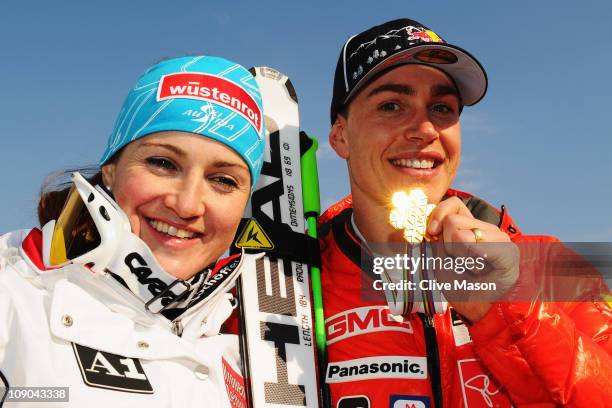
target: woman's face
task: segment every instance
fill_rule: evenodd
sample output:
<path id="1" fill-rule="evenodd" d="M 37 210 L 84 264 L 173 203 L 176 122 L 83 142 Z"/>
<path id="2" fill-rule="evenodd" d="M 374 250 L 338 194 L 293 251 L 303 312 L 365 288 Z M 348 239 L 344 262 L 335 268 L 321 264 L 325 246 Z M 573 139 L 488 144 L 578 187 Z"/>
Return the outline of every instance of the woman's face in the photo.
<path id="1" fill-rule="evenodd" d="M 221 256 L 230 245 L 238 226 L 250 194 L 250 171 L 244 160 L 234 151 L 225 145 L 210 138 L 185 132 L 169 131 L 152 134 L 128 144 L 114 162 L 103 167 L 103 176 L 105 184 L 110 187 L 117 202 L 129 218 L 133 233 L 140 237 L 151 249 L 157 260 L 167 273 L 181 279 L 188 279 Z"/>

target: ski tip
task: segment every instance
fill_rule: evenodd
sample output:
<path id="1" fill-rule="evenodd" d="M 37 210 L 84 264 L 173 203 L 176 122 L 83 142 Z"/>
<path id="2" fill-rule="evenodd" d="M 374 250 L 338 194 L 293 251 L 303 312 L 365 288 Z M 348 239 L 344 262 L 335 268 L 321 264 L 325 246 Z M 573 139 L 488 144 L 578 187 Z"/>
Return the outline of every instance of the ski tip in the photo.
<path id="1" fill-rule="evenodd" d="M 249 71 L 256 77 L 263 77 L 271 79 L 280 82 L 284 74 L 272 68 L 268 67 L 252 67 Z"/>
<path id="2" fill-rule="evenodd" d="M 262 77 L 274 80 L 281 83 L 285 77 L 285 81 L 284 85 L 291 99 L 297 104 L 298 102 L 297 94 L 293 85 L 288 77 L 281 72 L 273 68 L 267 67 L 252 67 L 248 70 L 253 76 L 258 77 Z"/>

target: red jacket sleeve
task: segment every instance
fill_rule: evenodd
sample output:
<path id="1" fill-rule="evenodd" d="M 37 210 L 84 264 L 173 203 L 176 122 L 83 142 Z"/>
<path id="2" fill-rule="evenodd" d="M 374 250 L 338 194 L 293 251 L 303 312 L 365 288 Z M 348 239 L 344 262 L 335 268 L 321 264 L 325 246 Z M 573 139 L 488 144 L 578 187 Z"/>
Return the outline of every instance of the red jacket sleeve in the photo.
<path id="1" fill-rule="evenodd" d="M 612 388 L 610 384 L 612 373 L 612 311 L 606 303 L 585 299 L 583 294 L 582 301 L 568 302 L 536 301 L 506 302 L 495 303 L 484 317 L 469 328 L 475 349 L 483 362 L 509 393 L 514 403 L 519 406 L 535 406 L 602 407 L 609 406 L 612 399 Z M 567 291 L 569 287 L 593 298 L 607 288 L 601 277 L 596 278 L 592 275 L 571 276 L 571 282 L 563 281 L 563 290 Z M 544 247 L 547 253 L 538 255 L 556 259 L 570 252 L 560 244 Z M 538 285 L 549 289 L 556 284 L 550 280 L 556 275 L 540 273 Z"/>

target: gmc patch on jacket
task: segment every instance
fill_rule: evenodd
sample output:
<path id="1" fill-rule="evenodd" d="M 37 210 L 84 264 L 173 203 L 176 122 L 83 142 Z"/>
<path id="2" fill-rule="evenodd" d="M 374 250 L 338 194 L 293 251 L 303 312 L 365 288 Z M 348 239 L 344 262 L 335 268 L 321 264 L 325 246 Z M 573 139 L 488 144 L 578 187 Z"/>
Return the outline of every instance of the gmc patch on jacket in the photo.
<path id="1" fill-rule="evenodd" d="M 102 388 L 134 393 L 152 394 L 154 391 L 147 377 L 139 360 L 134 358 L 129 358 L 110 353 L 97 350 L 84 346 L 72 343 L 76 358 L 85 384 L 92 387 Z"/>

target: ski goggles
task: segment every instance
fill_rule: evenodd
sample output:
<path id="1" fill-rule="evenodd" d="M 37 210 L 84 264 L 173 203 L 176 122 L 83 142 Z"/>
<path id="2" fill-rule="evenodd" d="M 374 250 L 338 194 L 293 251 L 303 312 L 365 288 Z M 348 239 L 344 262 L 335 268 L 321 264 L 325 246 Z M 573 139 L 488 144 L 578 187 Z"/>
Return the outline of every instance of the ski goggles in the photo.
<path id="1" fill-rule="evenodd" d="M 52 220 L 43 226 L 43 259 L 46 266 L 52 268 L 61 267 L 71 263 L 78 263 L 85 264 L 100 271 L 108 264 L 119 241 L 119 234 L 131 231 L 129 221 L 111 197 L 99 186 L 93 186 L 79 173 L 75 171 L 72 175 L 73 185 L 57 220 Z"/>

